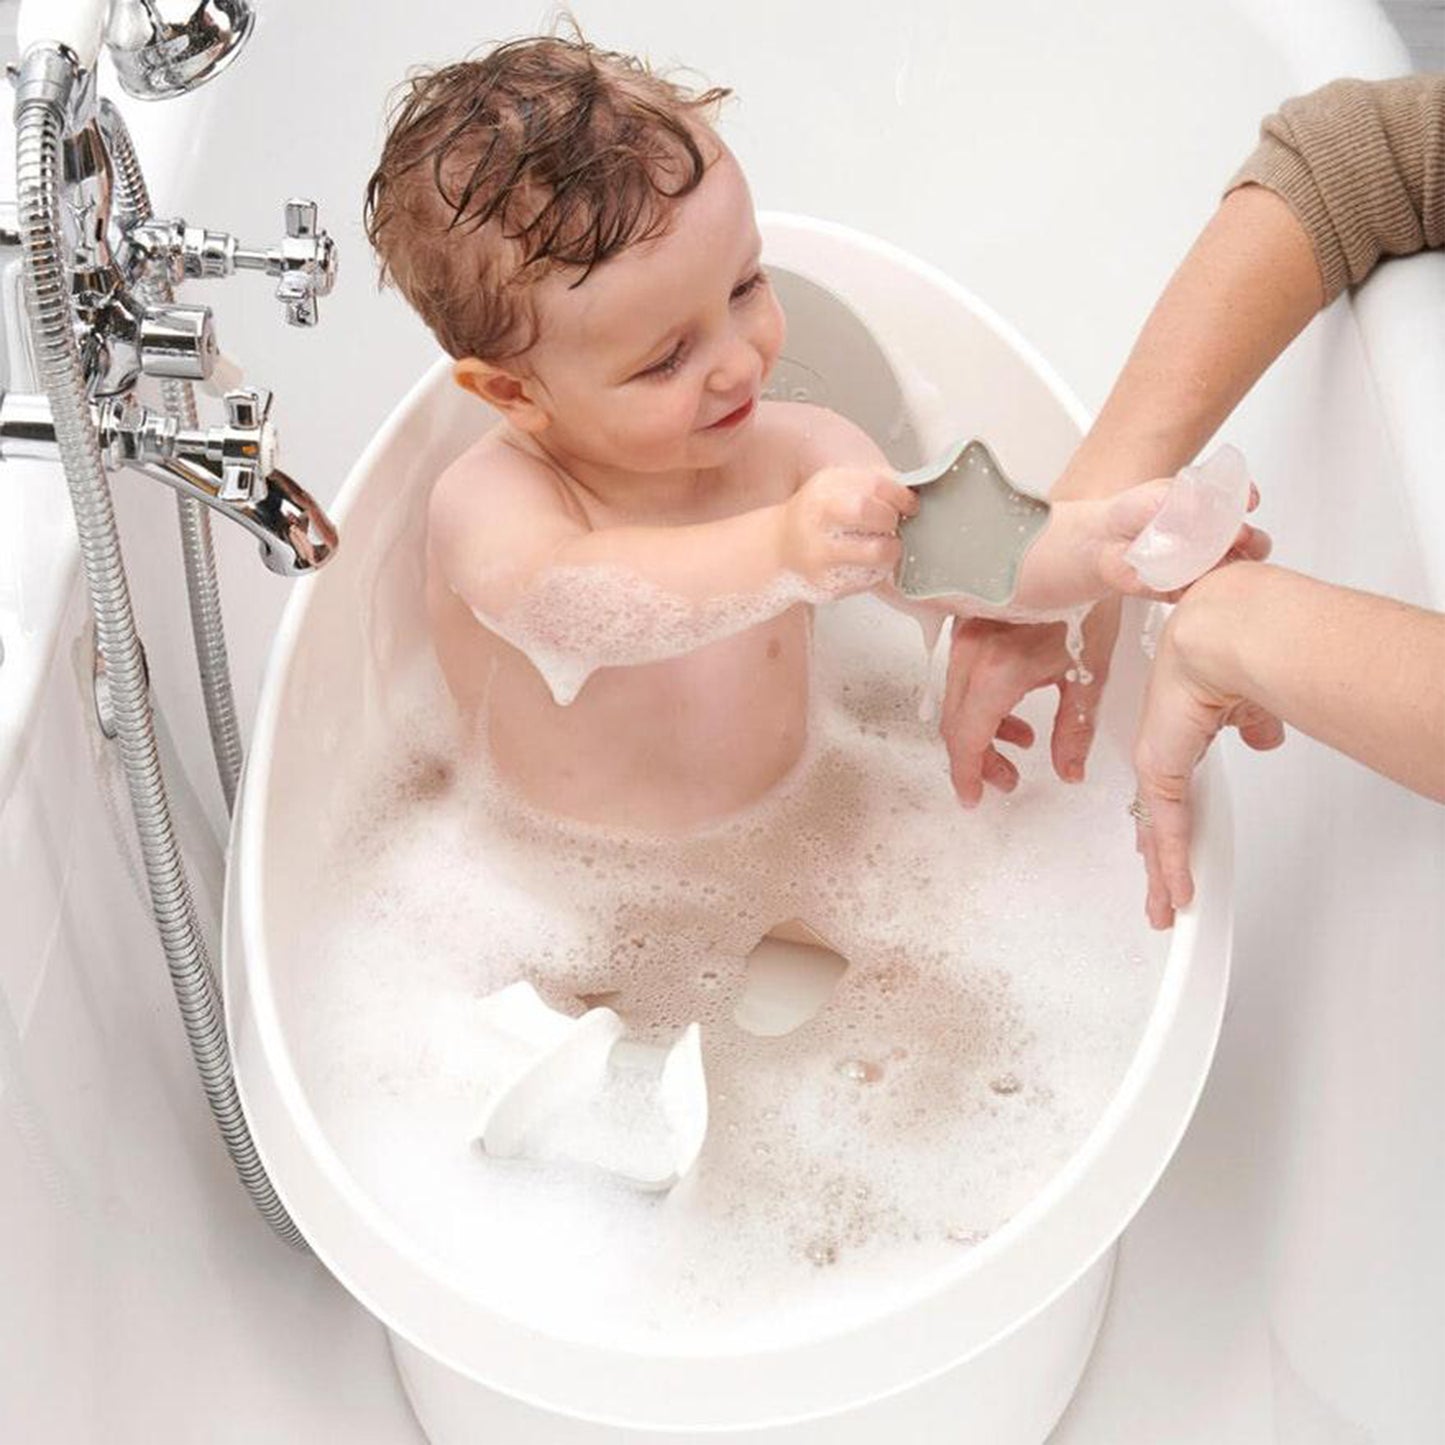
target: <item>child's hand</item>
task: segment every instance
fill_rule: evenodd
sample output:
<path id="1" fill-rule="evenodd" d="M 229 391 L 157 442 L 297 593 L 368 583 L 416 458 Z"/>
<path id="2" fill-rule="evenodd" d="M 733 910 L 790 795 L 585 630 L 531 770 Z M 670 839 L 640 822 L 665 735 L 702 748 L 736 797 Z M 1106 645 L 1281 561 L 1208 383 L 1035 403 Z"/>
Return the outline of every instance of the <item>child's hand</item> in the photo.
<path id="1" fill-rule="evenodd" d="M 896 571 L 902 552 L 897 530 L 900 519 L 914 514 L 919 507 L 915 494 L 882 469 L 829 467 L 814 473 L 781 509 L 780 557 L 782 567 L 835 598 L 869 589 Z"/>

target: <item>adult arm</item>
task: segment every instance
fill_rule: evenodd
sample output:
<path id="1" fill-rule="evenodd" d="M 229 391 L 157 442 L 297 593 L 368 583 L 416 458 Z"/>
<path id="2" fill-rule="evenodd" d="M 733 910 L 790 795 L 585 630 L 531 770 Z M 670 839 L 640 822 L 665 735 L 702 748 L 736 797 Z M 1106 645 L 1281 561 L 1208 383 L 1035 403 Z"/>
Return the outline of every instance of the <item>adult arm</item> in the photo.
<path id="1" fill-rule="evenodd" d="M 1230 183 L 1231 189 L 1157 302 L 1098 418 L 1053 489 L 1054 498 L 1101 496 L 1148 478 L 1169 475 L 1189 461 L 1283 348 L 1343 286 L 1360 281 L 1381 257 L 1445 243 L 1445 75 L 1380 82 L 1340 81 L 1287 103 L 1263 124 L 1260 145 Z M 1069 680 L 1061 629 L 970 623 L 957 626 L 942 725 L 960 798 L 975 803 L 985 782 L 1007 789 L 1017 780 L 1016 768 L 991 743 L 999 722 L 1030 690 L 1053 684 L 1061 689 L 1052 747 L 1054 768 L 1065 781 L 1082 778 L 1118 624 L 1117 603 L 1101 603 L 1087 624 L 1085 662 L 1093 684 Z"/>
<path id="2" fill-rule="evenodd" d="M 1349 286 L 1362 282 L 1382 258 L 1445 245 L 1445 74 L 1376 82 L 1342 79 L 1286 103 L 1262 124 L 1260 144 L 1232 179 L 1223 202 L 1160 297 L 1092 430 L 1061 477 L 1054 495 L 1099 495 L 1145 476 L 1169 475 L 1188 462 L 1311 317 Z"/>
<path id="3" fill-rule="evenodd" d="M 1137 831 L 1148 874 L 1147 912 L 1154 927 L 1167 927 L 1194 893 L 1188 860 L 1191 774 L 1220 728 L 1233 723 L 1254 747 L 1275 747 L 1283 738 L 1281 720 L 1417 792 L 1445 802 L 1445 616 L 1376 595 L 1336 586 L 1274 566 L 1244 563 L 1210 573 L 1186 593 L 1164 628 L 1149 679 L 1134 756 L 1140 800 L 1150 820 Z"/>

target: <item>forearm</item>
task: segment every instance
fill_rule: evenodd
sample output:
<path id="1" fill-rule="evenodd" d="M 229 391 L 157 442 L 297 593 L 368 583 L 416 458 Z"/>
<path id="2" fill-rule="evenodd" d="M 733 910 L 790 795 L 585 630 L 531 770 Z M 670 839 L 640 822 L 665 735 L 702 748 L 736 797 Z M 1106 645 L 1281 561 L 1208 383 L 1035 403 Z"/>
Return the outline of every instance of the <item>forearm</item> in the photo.
<path id="1" fill-rule="evenodd" d="M 1248 185 L 1227 196 L 1159 298 L 1096 421 L 1051 492 L 1055 499 L 1101 496 L 1146 479 L 1169 476 L 1188 463 L 1278 355 L 1323 304 L 1322 282 L 1307 235 L 1287 205 L 1270 191 Z"/>
<path id="2" fill-rule="evenodd" d="M 1386 598 L 1335 586 L 1275 566 L 1241 563 L 1214 571 L 1194 586 L 1176 608 L 1168 627 L 1183 664 L 1208 690 L 1257 703 L 1289 724 L 1416 791 L 1445 802 L 1445 616 Z"/>
<path id="3" fill-rule="evenodd" d="M 705 606 L 720 599 L 759 594 L 776 584 L 783 569 L 781 507 L 772 505 L 708 523 L 671 527 L 626 526 L 598 529 L 566 540 L 532 571 L 531 584 L 555 569 L 602 568 L 625 573 L 683 603 Z"/>
<path id="4" fill-rule="evenodd" d="M 1316 312 L 1349 284 L 1359 284 L 1380 259 L 1445 244 L 1445 76 L 1415 75 L 1382 82 L 1340 80 L 1288 101 L 1263 123 L 1260 144 L 1233 178 L 1229 193 L 1157 303 L 1094 427 L 1054 489 L 1055 497 L 1100 495 L 1149 478 L 1173 474 L 1194 455 L 1268 366 Z"/>
<path id="5" fill-rule="evenodd" d="M 493 577 L 485 595 L 469 601 L 478 620 L 543 666 L 618 667 L 658 662 L 690 652 L 777 616 L 803 599 L 801 580 L 785 572 L 777 539 L 778 509 L 768 507 L 710 524 L 670 528 L 618 527 L 569 538 L 525 570 L 504 578 Z"/>

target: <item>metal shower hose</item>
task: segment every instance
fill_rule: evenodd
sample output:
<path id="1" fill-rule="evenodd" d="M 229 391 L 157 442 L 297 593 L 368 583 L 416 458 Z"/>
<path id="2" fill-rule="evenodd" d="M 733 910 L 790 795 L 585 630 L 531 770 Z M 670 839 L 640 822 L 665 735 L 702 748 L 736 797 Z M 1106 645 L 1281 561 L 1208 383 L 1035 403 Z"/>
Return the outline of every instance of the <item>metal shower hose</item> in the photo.
<path id="1" fill-rule="evenodd" d="M 92 422 L 70 313 L 60 227 L 60 171 L 64 102 L 56 97 L 59 52 L 35 47 L 26 57 L 16 115 L 18 206 L 32 334 L 71 498 L 99 645 L 104 656 L 120 748 L 144 860 L 153 911 L 191 1051 L 213 1115 L 243 1186 L 274 1231 L 291 1246 L 305 1250 L 305 1243 L 265 1173 L 240 1107 L 216 983 L 173 830 L 158 754 L 144 668 L 99 441 Z"/>
<path id="2" fill-rule="evenodd" d="M 177 506 L 194 644 L 213 752 L 228 814 L 233 811 L 244 756 L 232 688 L 208 509 L 197 499 L 177 494 Z M 143 173 L 123 116 L 108 100 L 100 101 L 100 111 L 115 166 L 118 200 L 133 221 L 149 220 L 154 214 Z M 186 429 L 194 430 L 198 423 L 192 384 L 183 380 L 165 379 L 161 387 L 165 409 Z M 173 298 L 169 280 L 156 276 L 147 287 L 153 300 L 168 304 Z"/>

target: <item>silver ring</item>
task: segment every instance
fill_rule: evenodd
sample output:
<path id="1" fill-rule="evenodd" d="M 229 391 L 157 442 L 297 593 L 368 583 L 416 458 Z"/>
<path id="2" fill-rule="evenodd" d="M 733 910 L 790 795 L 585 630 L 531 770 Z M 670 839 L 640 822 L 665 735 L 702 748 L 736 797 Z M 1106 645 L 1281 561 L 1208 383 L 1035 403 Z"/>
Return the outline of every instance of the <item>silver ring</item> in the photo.
<path id="1" fill-rule="evenodd" d="M 1127 811 L 1140 828 L 1148 828 L 1153 826 L 1152 815 L 1148 805 L 1137 796 L 1128 804 Z"/>

